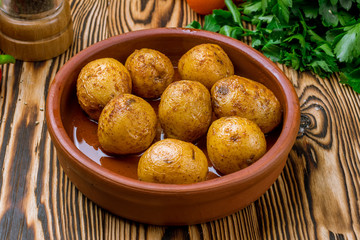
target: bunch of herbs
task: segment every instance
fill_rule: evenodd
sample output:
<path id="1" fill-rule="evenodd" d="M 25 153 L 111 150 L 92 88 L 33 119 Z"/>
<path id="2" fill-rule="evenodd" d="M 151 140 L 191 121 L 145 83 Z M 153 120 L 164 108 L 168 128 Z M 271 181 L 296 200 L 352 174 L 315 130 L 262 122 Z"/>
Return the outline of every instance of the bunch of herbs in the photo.
<path id="1" fill-rule="evenodd" d="M 299 71 L 310 71 L 325 78 L 335 73 L 339 73 L 341 82 L 352 87 L 356 92 L 360 93 L 360 0 L 320 0 L 316 1 L 296 0 L 250 0 L 238 5 L 234 4 L 232 0 L 224 0 L 228 10 L 217 9 L 211 14 L 205 16 L 203 26 L 198 22 L 194 21 L 186 27 L 217 32 L 241 40 L 247 36 L 251 37 L 253 47 L 261 52 L 273 61 L 290 66 Z M 254 26 L 253 30 L 244 27 L 243 22 L 247 22 Z"/>

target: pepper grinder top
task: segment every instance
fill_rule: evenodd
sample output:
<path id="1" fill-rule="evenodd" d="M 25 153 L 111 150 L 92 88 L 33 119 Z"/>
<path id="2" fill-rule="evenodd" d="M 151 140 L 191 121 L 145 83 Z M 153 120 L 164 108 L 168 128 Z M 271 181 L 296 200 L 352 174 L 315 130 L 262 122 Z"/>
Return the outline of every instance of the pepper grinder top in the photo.
<path id="1" fill-rule="evenodd" d="M 72 42 L 73 38 L 73 32 L 71 14 L 68 0 L 0 0 L 0 49 L 6 53 L 12 55 L 17 59 L 28 61 L 39 61 L 49 59 L 59 55 L 68 49 Z"/>

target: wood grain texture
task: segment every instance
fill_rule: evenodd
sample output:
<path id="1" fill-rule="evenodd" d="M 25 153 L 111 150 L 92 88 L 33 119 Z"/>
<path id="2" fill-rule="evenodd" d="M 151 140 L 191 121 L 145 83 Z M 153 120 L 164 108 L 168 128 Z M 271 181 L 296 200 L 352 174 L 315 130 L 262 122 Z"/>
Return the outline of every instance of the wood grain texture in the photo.
<path id="1" fill-rule="evenodd" d="M 131 221 L 114 215 L 99 207 L 79 192 L 67 177 L 59 165 L 55 149 L 47 132 L 44 113 L 45 99 L 49 85 L 59 68 L 74 55 L 83 49 L 99 41 L 115 35 L 144 28 L 161 27 L 182 27 L 194 20 L 202 21 L 201 17 L 190 10 L 184 0 L 134 0 L 130 1 L 120 0 L 70 0 L 74 29 L 74 42 L 67 52 L 51 60 L 33 63 L 18 61 L 14 64 L 1 66 L 3 77 L 1 84 L 0 113 L 0 164 L 1 168 L 0 183 L 0 239 L 360 239 L 360 142 L 360 96 L 347 87 L 339 84 L 337 75 L 327 79 L 321 79 L 309 73 L 300 73 L 278 64 L 294 85 L 300 100 L 302 116 L 301 126 L 297 140 L 282 173 L 270 189 L 257 201 L 242 210 L 222 219 L 197 225 L 172 227 L 147 225 Z"/>

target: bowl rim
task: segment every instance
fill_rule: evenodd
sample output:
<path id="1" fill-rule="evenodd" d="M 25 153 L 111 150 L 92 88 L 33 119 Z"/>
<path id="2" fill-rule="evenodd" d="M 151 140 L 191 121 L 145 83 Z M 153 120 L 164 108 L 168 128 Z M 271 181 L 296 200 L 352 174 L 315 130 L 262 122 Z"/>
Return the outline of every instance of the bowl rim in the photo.
<path id="1" fill-rule="evenodd" d="M 71 161 L 95 177 L 101 177 L 103 181 L 116 186 L 142 192 L 167 194 L 194 193 L 200 194 L 204 192 L 214 191 L 217 189 L 221 189 L 238 186 L 243 183 L 251 181 L 266 173 L 266 169 L 270 168 L 274 165 L 281 164 L 281 159 L 287 156 L 295 141 L 300 123 L 300 111 L 298 97 L 292 84 L 282 71 L 270 60 L 253 48 L 238 40 L 216 33 L 202 30 L 183 28 L 154 28 L 134 31 L 111 37 L 96 43 L 79 52 L 64 64 L 57 73 L 54 78 L 49 87 L 48 94 L 46 101 L 46 118 L 48 130 L 54 143 L 64 152 L 71 157 Z M 196 183 L 188 184 L 169 184 L 142 182 L 142 181 L 117 174 L 103 167 L 88 157 L 77 148 L 66 132 L 61 120 L 60 111 L 61 98 L 55 98 L 56 95 L 61 96 L 63 92 L 66 81 L 64 76 L 66 72 L 75 68 L 73 62 L 80 61 L 96 54 L 106 47 L 128 41 L 134 38 L 144 37 L 150 34 L 156 36 L 188 36 L 202 38 L 209 38 L 213 41 L 217 41 L 224 45 L 234 46 L 250 57 L 254 61 L 263 65 L 265 70 L 279 80 L 279 85 L 287 97 L 283 105 L 283 126 L 279 137 L 271 148 L 257 161 L 246 168 L 224 176 Z"/>

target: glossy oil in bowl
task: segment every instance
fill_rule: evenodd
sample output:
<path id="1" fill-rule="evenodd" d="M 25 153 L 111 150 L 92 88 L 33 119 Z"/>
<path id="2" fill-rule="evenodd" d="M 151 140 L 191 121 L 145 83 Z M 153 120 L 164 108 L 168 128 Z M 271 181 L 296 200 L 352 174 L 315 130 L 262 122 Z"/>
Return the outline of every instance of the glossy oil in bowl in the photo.
<path id="1" fill-rule="evenodd" d="M 46 118 L 49 132 L 56 148 L 59 161 L 65 172 L 78 189 L 97 204 L 115 214 L 136 221 L 150 224 L 171 225 L 184 225 L 200 223 L 224 217 L 243 208 L 260 197 L 274 182 L 282 171 L 297 135 L 300 119 L 299 105 L 297 96 L 291 83 L 281 71 L 270 61 L 257 51 L 237 40 L 218 34 L 200 30 L 169 28 L 161 28 L 136 31 L 113 37 L 95 44 L 76 55 L 63 66 L 56 75 L 49 89 L 46 108 Z M 283 110 L 283 121 L 281 126 L 267 136 L 268 150 L 264 156 L 252 165 L 240 171 L 225 176 L 221 176 L 211 168 L 208 180 L 199 183 L 179 185 L 173 184 L 162 184 L 142 182 L 136 179 L 136 163 L 138 156 L 126 156 L 123 160 L 104 155 L 98 145 L 96 134 L 96 123 L 90 121 L 79 108 L 76 97 L 76 80 L 81 68 L 91 61 L 103 57 L 112 57 L 124 63 L 126 59 L 133 51 L 144 47 L 158 50 L 166 55 L 172 60 L 175 67 L 179 58 L 192 47 L 202 43 L 215 43 L 221 46 L 229 56 L 234 65 L 236 74 L 261 82 L 273 91 L 281 103 Z M 198 142 L 199 146 L 204 143 Z"/>

